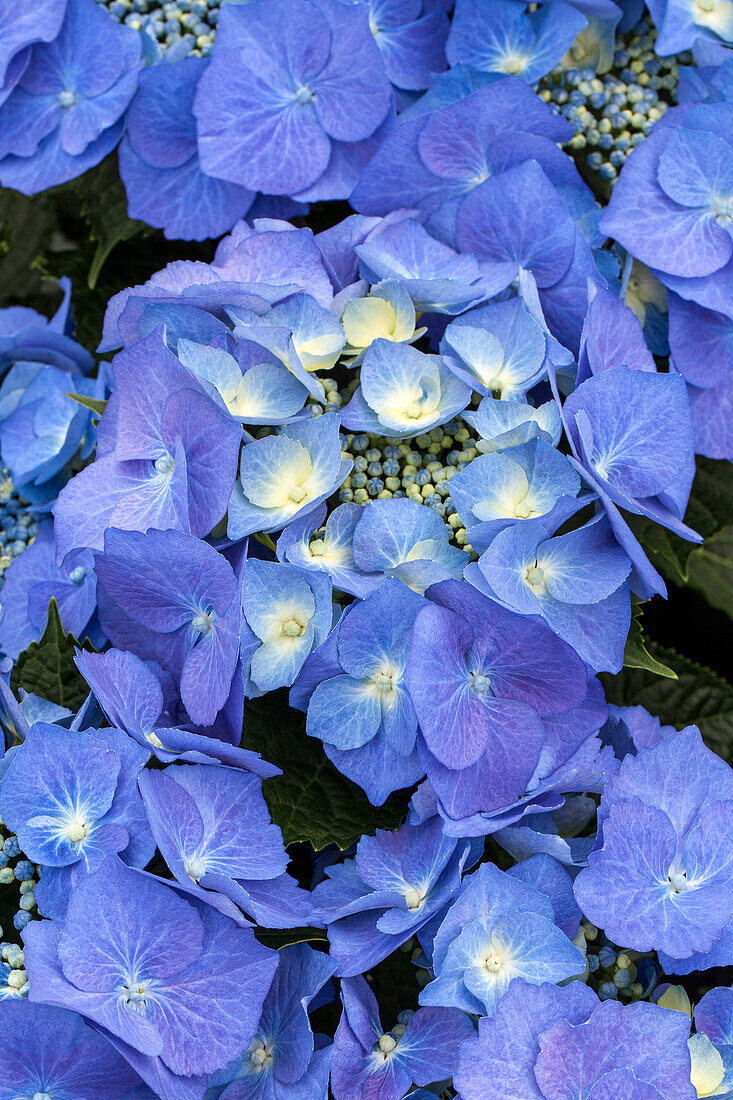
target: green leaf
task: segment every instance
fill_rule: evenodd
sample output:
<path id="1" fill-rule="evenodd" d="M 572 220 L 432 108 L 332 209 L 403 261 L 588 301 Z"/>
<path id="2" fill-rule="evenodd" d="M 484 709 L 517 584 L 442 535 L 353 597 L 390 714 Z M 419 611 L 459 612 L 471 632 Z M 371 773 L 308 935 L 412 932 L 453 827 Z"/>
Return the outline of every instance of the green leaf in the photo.
<path id="1" fill-rule="evenodd" d="M 730 521 L 733 514 L 733 464 L 698 456 L 696 474 L 684 521 L 705 538 L 703 545 L 687 542 L 645 517 L 626 516 L 652 562 L 670 582 L 694 588 L 711 604 L 733 616 L 733 528 Z"/>
<path id="2" fill-rule="evenodd" d="M 264 758 L 282 769 L 283 775 L 265 781 L 263 791 L 273 821 L 280 826 L 286 845 L 296 842 L 310 842 L 317 851 L 332 843 L 345 850 L 364 834 L 373 834 L 376 828 L 394 829 L 400 825 L 406 814 L 410 792 L 396 792 L 379 808 L 371 805 L 363 791 L 338 771 L 326 756 L 321 743 L 305 733 L 305 714 L 288 706 L 286 692 L 280 690 L 246 702 L 242 746 L 260 752 Z"/>
<path id="3" fill-rule="evenodd" d="M 22 300 L 26 305 L 28 297 L 40 291 L 42 279 L 41 273 L 34 268 L 34 262 L 39 253 L 47 246 L 56 222 L 55 205 L 47 195 L 40 195 L 30 198 L 12 190 L 0 189 L 0 304 Z"/>
<path id="4" fill-rule="evenodd" d="M 688 725 L 697 725 L 710 748 L 733 765 L 733 685 L 709 669 L 694 662 L 670 649 L 665 649 L 649 642 L 653 656 L 671 667 L 677 674 L 677 680 L 662 679 L 643 670 L 626 669 L 616 676 L 601 675 L 608 701 L 621 706 L 641 705 L 663 722 L 680 729 Z"/>
<path id="5" fill-rule="evenodd" d="M 11 676 L 11 687 L 16 692 L 21 688 L 42 698 L 74 711 L 81 705 L 88 694 L 89 689 L 73 661 L 75 647 L 97 652 L 87 638 L 80 644 L 72 633 L 65 633 L 55 597 L 49 601 L 46 625 L 42 636 L 38 642 L 33 642 L 18 655 Z"/>
<path id="6" fill-rule="evenodd" d="M 645 670 L 655 675 L 673 679 L 677 679 L 677 674 L 663 663 L 655 659 L 648 651 L 642 623 L 643 603 L 632 597 L 632 616 L 630 628 L 624 651 L 624 668 L 629 668 Z"/>
<path id="7" fill-rule="evenodd" d="M 87 283 L 90 290 L 95 287 L 103 266 L 113 248 L 121 242 L 127 240 L 146 229 L 145 223 L 129 218 L 127 212 L 127 198 L 125 189 L 119 173 L 116 155 L 112 154 L 96 167 L 75 181 L 74 188 L 80 199 L 79 212 L 87 223 L 91 239 L 97 244 L 87 277 Z"/>
<path id="8" fill-rule="evenodd" d="M 105 400 L 89 397 L 83 394 L 71 393 L 66 393 L 67 396 L 86 408 L 94 412 L 100 417 L 104 412 L 108 402 Z"/>

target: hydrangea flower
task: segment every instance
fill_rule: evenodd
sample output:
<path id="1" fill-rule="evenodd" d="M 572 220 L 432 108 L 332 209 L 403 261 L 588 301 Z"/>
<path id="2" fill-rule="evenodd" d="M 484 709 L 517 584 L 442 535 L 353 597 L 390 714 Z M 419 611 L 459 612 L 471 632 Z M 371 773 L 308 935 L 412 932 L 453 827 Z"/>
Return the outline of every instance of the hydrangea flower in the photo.
<path id="1" fill-rule="evenodd" d="M 694 968 L 729 964 L 731 956 L 728 927 L 733 896 L 733 877 L 730 858 L 730 801 L 733 796 L 733 771 L 705 746 L 696 727 L 691 727 L 626 757 L 604 792 L 600 812 L 598 847 L 575 883 L 576 896 L 585 914 L 617 941 L 641 950 L 658 949 L 663 967 L 670 973 L 685 972 L 689 961 Z M 674 781 L 684 775 L 683 786 Z"/>
<path id="2" fill-rule="evenodd" d="M 247 561 L 242 594 L 242 607 L 244 619 L 240 636 L 240 648 L 245 669 L 245 694 L 249 697 L 292 685 L 310 652 L 322 643 L 330 631 L 333 619 L 332 586 L 327 576 L 291 565 L 253 559 Z"/>
<path id="3" fill-rule="evenodd" d="M 569 395 L 563 406 L 563 419 L 575 458 L 570 460 L 597 494 L 608 515 L 614 534 L 635 565 L 635 579 L 643 595 L 665 592 L 664 583 L 650 563 L 617 509 L 621 508 L 648 517 L 690 541 L 700 541 L 700 536 L 682 522 L 694 473 L 692 428 L 685 386 L 682 377 L 629 369 L 623 364 L 588 378 Z"/>
<path id="4" fill-rule="evenodd" d="M 667 113 L 664 122 L 631 155 L 599 224 L 602 230 L 620 242 L 633 257 L 648 265 L 669 289 L 709 309 L 732 315 L 729 297 L 733 250 L 733 149 L 730 136 L 731 103 L 687 106 Z"/>
<path id="5" fill-rule="evenodd" d="M 465 817 L 478 812 L 509 807 L 525 794 L 539 762 L 550 752 L 549 742 L 565 744 L 563 760 L 568 758 L 590 731 L 585 724 L 583 710 L 590 700 L 586 668 L 572 649 L 541 624 L 506 611 L 465 582 L 446 581 L 432 587 L 427 594 L 435 602 L 419 611 L 413 631 L 405 678 L 420 728 L 419 750 L 431 784 L 450 817 Z"/>
<path id="6" fill-rule="evenodd" d="M 699 38 L 706 38 L 718 43 L 722 42 L 729 46 L 733 41 L 733 13 L 723 0 L 711 0 L 701 3 L 690 0 L 679 0 L 673 3 L 668 0 L 651 0 L 649 11 L 659 32 L 654 45 L 655 51 L 664 56 L 678 53 L 693 46 Z"/>
<path id="7" fill-rule="evenodd" d="M 731 430 L 730 410 L 733 399 L 733 319 L 723 314 L 702 308 L 671 293 L 669 299 L 669 328 L 670 362 L 686 381 L 693 427 L 695 452 L 713 458 L 733 460 L 733 434 Z"/>
<path id="8" fill-rule="evenodd" d="M 273 825 L 261 791 L 261 780 L 256 775 L 221 765 L 187 765 L 170 766 L 165 771 L 147 770 L 140 778 L 140 788 L 156 843 L 174 877 L 184 886 L 199 885 L 198 897 L 214 905 L 218 894 L 230 899 L 266 927 L 291 927 L 310 923 L 312 912 L 309 897 L 286 872 L 288 861 L 279 827 Z"/>
<path id="9" fill-rule="evenodd" d="M 288 422 L 302 412 L 308 392 L 304 384 L 294 376 L 273 356 L 271 362 L 267 352 L 263 354 L 253 353 L 247 345 L 236 344 L 231 351 L 182 339 L 177 345 L 177 356 L 213 399 L 225 408 L 232 418 L 243 424 L 279 424 Z"/>
<path id="10" fill-rule="evenodd" d="M 195 763 L 220 762 L 229 766 L 242 768 L 264 778 L 281 774 L 280 769 L 262 760 L 258 752 L 238 747 L 241 734 L 241 707 L 231 736 L 224 738 L 230 731 L 224 726 L 212 729 L 208 735 L 192 730 L 185 714 L 179 719 L 176 713 L 178 697 L 172 677 L 153 661 L 144 661 L 133 653 L 111 648 L 100 654 L 77 650 L 75 662 L 110 723 L 125 732 L 162 762 L 169 763 L 178 760 Z M 228 701 L 220 714 L 225 714 Z"/>
<path id="11" fill-rule="evenodd" d="M 47 622 L 48 605 L 51 598 L 56 600 L 64 629 L 79 638 L 91 635 L 92 640 L 101 644 L 103 636 L 94 617 L 96 609 L 96 580 L 93 555 L 89 550 L 70 554 L 60 566 L 56 564 L 53 524 L 44 520 L 33 543 L 16 559 L 5 573 L 1 599 L 3 615 L 0 621 L 0 647 L 3 652 L 14 658 L 32 642 L 40 639 Z"/>
<path id="12" fill-rule="evenodd" d="M 546 350 L 544 332 L 528 311 L 520 297 L 501 302 L 493 302 L 467 312 L 450 323 L 446 329 L 441 346 L 446 364 L 476 392 L 483 396 L 492 395 L 496 398 L 518 400 L 543 377 Z"/>
<path id="13" fill-rule="evenodd" d="M 690 1039 L 693 1070 L 693 1082 L 696 1086 L 699 1096 L 716 1095 L 727 1097 L 733 1089 L 733 988 L 721 987 L 707 992 L 696 1005 L 694 1011 L 695 1034 Z"/>
<path id="14" fill-rule="evenodd" d="M 422 595 L 431 584 L 448 579 L 460 579 L 469 560 L 465 552 L 449 542 L 449 529 L 438 514 L 412 500 L 395 498 L 374 501 L 362 513 L 354 529 L 352 542 L 354 559 L 357 568 L 367 573 L 377 573 L 397 578 Z"/>
<path id="15" fill-rule="evenodd" d="M 446 61 L 444 49 L 449 27 L 446 12 L 437 6 L 412 0 L 369 0 L 369 26 L 381 55 L 389 79 L 398 89 L 423 90 L 430 86 L 436 74 L 445 71 Z"/>
<path id="16" fill-rule="evenodd" d="M 63 24 L 54 40 L 33 44 L 28 62 L 13 91 L 0 109 L 0 183 L 29 195 L 74 178 L 100 162 L 117 144 L 124 126 L 123 116 L 137 86 L 141 49 L 140 36 L 131 28 L 118 25 L 91 0 L 67 0 Z"/>
<path id="17" fill-rule="evenodd" d="M 25 929 L 25 963 L 31 986 L 30 1000 L 74 1009 L 139 1054 L 134 1063 L 153 1075 L 159 1062 L 177 1075 L 200 1075 L 215 1071 L 238 1055 L 255 1030 L 264 1000 L 277 964 L 277 954 L 258 944 L 251 931 L 190 896 L 187 901 L 168 886 L 111 858 L 76 886 L 63 922 L 33 922 Z"/>
<path id="18" fill-rule="evenodd" d="M 240 464 L 240 477 L 235 486 L 229 505 L 228 535 L 231 539 L 239 540 L 256 531 L 278 531 L 293 520 L 309 513 L 335 491 L 349 473 L 354 463 L 341 459 L 338 417 L 335 413 L 327 413 L 319 418 L 285 426 L 278 434 L 255 440 L 243 448 Z"/>
<path id="19" fill-rule="evenodd" d="M 487 549 L 495 536 L 509 526 L 522 525 L 529 520 L 541 519 L 548 529 L 554 529 L 583 505 L 584 501 L 580 498 L 581 480 L 567 458 L 541 438 L 506 450 L 481 455 L 466 466 L 450 482 L 451 497 L 464 524 L 473 547 L 480 553 Z"/>
<path id="20" fill-rule="evenodd" d="M 556 925 L 552 903 L 544 895 L 525 883 L 502 872 L 492 864 L 486 862 L 464 882 L 462 892 L 449 908 L 435 935 L 431 952 L 433 979 L 420 993 L 420 1004 L 457 1008 L 481 1016 L 492 1016 L 502 998 L 518 978 L 534 985 L 559 982 L 584 973 L 585 956 Z M 557 871 L 570 883 L 569 874 L 557 865 Z"/>
<path id="21" fill-rule="evenodd" d="M 417 310 L 452 314 L 457 314 L 485 299 L 495 292 L 493 285 L 486 280 L 481 266 L 474 257 L 457 251 L 433 237 L 416 219 L 407 218 L 383 226 L 380 231 L 355 247 L 361 277 L 371 283 L 398 278 L 409 294 Z"/>
<path id="22" fill-rule="evenodd" d="M 362 786 L 374 804 L 380 805 L 392 791 L 416 781 L 422 774 L 415 747 L 418 720 L 403 681 L 412 625 L 425 601 L 396 579 L 387 579 L 380 587 L 346 612 L 325 644 L 308 659 L 291 692 L 291 704 L 307 710 L 306 733 L 323 741 L 327 755 L 343 773 Z"/>
<path id="23" fill-rule="evenodd" d="M 36 311 L 27 307 L 16 306 L 0 310 L 0 374 L 4 372 L 16 362 L 53 364 L 74 374 L 86 374 L 94 364 L 94 358 L 73 337 L 73 318 L 71 314 L 71 281 L 64 277 L 59 280 L 59 288 L 64 296 L 55 314 L 50 320 Z"/>
<path id="24" fill-rule="evenodd" d="M 26 856 L 43 867 L 42 885 L 38 890 L 39 907 L 46 915 L 55 916 L 64 911 L 69 892 L 84 874 L 95 870 L 109 853 L 117 853 L 132 866 L 144 867 L 153 855 L 154 845 L 137 786 L 138 775 L 148 756 L 122 732 L 114 729 L 70 731 L 44 721 L 34 724 L 15 754 L 0 786 L 0 811 L 4 821 L 17 836 Z"/>
<path id="25" fill-rule="evenodd" d="M 307 1096 L 313 1100 L 327 1100 L 332 1044 L 324 1044 L 324 1036 L 313 1035 L 308 1013 L 317 1003 L 335 968 L 333 961 L 325 954 L 300 942 L 280 949 L 278 967 L 264 1003 L 256 1033 L 244 1053 L 226 1068 L 210 1076 L 209 1089 L 225 1085 L 220 1100 L 298 1100 Z"/>
<path id="26" fill-rule="evenodd" d="M 16 4 L 4 8 L 0 20 L 0 95 L 0 105 L 8 97 L 26 68 L 31 54 L 30 47 L 39 42 L 51 42 L 56 38 L 63 21 L 67 0 L 20 0 Z"/>
<path id="27" fill-rule="evenodd" d="M 476 445 L 477 450 L 482 453 L 491 453 L 511 448 L 538 438 L 557 447 L 562 433 L 562 423 L 558 405 L 553 401 L 548 401 L 537 407 L 519 400 L 504 400 L 486 396 L 476 410 L 463 412 L 463 419 L 473 427 L 480 437 Z"/>
<path id="28" fill-rule="evenodd" d="M 465 63 L 481 71 L 520 75 L 531 85 L 555 67 L 587 24 L 586 18 L 576 7 L 559 0 L 527 13 L 525 4 L 501 0 L 457 0 L 446 50 L 450 64 Z"/>
<path id="29" fill-rule="evenodd" d="M 571 162 L 553 143 L 568 138 L 567 123 L 553 115 L 522 81 L 507 78 L 447 105 L 404 121 L 388 136 L 367 166 L 350 200 L 355 209 L 365 214 L 387 214 L 398 206 L 416 207 L 432 215 L 428 225 L 446 243 L 455 247 L 455 219 L 465 196 L 486 179 L 530 158 L 535 159 L 554 182 L 570 187 L 583 187 Z"/>
<path id="30" fill-rule="evenodd" d="M 342 423 L 347 429 L 388 435 L 395 438 L 414 438 L 449 420 L 470 402 L 471 388 L 447 368 L 440 356 L 427 355 L 405 344 L 395 344 L 382 338 L 371 343 L 362 363 L 359 388 L 341 414 Z"/>
<path id="31" fill-rule="evenodd" d="M 0 1036 L 0 1049 L 7 1086 L 17 1095 L 57 1097 L 61 1100 L 72 1096 L 78 1100 L 99 1100 L 103 1095 L 111 1100 L 149 1100 L 153 1096 L 130 1066 L 104 1038 L 87 1025 L 80 1015 L 65 1009 L 30 1003 L 26 1000 L 5 1001 L 0 1008 L 0 1016 L 3 1026 Z"/>
<path id="32" fill-rule="evenodd" d="M 557 635 L 564 639 L 594 671 L 619 672 L 623 664 L 624 647 L 629 630 L 631 610 L 627 581 L 632 562 L 616 541 L 607 519 L 597 517 L 582 527 L 563 535 L 552 536 L 540 521 L 508 527 L 496 535 L 476 566 L 466 573 L 466 579 L 513 610 L 525 615 L 541 615 Z"/>
<path id="33" fill-rule="evenodd" d="M 204 537 L 223 516 L 235 479 L 242 428 L 193 382 L 191 375 L 165 346 L 162 329 L 158 329 L 116 357 L 113 368 L 115 389 L 98 427 L 97 460 L 76 475 L 62 491 L 53 509 L 58 557 L 63 558 L 71 550 L 83 548 L 103 549 L 105 531 L 112 526 L 123 530 L 170 529 Z M 95 509 L 88 508 L 90 498 L 96 501 Z"/>
<path id="34" fill-rule="evenodd" d="M 428 1084 L 450 1078 L 455 1067 L 461 1042 L 474 1035 L 473 1024 L 464 1014 L 452 1009 L 422 1008 L 413 1013 L 404 1012 L 405 1022 L 399 1022 L 391 1031 L 383 1032 L 376 1000 L 365 979 L 360 976 L 341 980 L 341 995 L 343 1010 L 334 1041 L 331 1086 L 335 1100 L 358 1100 L 367 1095 L 375 1100 L 402 1100 L 412 1084 Z"/>
<path id="35" fill-rule="evenodd" d="M 502 999 L 493 1018 L 481 1019 L 478 1038 L 462 1045 L 454 1081 L 464 1100 L 502 1100 L 512 1093 L 528 1100 L 556 1100 L 573 1095 L 591 1100 L 616 1100 L 621 1096 L 643 1100 L 695 1100 L 696 1092 L 690 1081 L 690 1058 L 687 1046 L 690 1022 L 682 1015 L 643 1002 L 625 1006 L 613 1001 L 599 1003 L 594 993 L 579 981 L 559 990 L 547 984 L 536 988 L 518 979 Z"/>
<path id="36" fill-rule="evenodd" d="M 129 216 L 164 230 L 166 237 L 196 240 L 220 236 L 248 211 L 255 198 L 254 193 L 241 186 L 208 176 L 201 169 L 198 156 L 196 122 L 191 109 L 197 84 L 208 63 L 202 59 L 190 57 L 180 61 L 150 66 L 140 74 L 139 86 L 128 111 L 125 135 L 119 149 L 120 173 L 127 191 Z"/>
<path id="37" fill-rule="evenodd" d="M 356 857 L 326 869 L 326 879 L 313 890 L 313 903 L 327 924 L 332 957 L 337 961 L 340 975 L 347 978 L 360 974 L 389 956 L 391 952 L 419 932 L 444 909 L 459 888 L 464 864 L 474 859 L 470 842 L 444 836 L 438 819 L 416 826 L 404 824 L 395 833 L 378 829 L 375 837 L 363 836 L 357 846 Z"/>
<path id="38" fill-rule="evenodd" d="M 327 170 L 333 142 L 354 143 L 369 138 L 386 118 L 390 105 L 390 85 L 370 28 L 365 5 L 344 5 L 333 0 L 277 0 L 252 4 L 235 5 L 222 12 L 211 63 L 200 79 L 194 102 L 201 163 L 206 174 L 271 194 L 296 194 L 313 185 Z M 346 197 L 337 193 L 322 197 Z"/>
<path id="39" fill-rule="evenodd" d="M 279 560 L 285 560 L 304 569 L 318 570 L 330 576 L 334 587 L 363 599 L 382 582 L 383 576 L 381 572 L 364 573 L 354 560 L 353 539 L 356 526 L 367 514 L 362 506 L 350 502 L 339 506 L 327 515 L 327 506 L 323 504 L 303 518 L 295 521 L 285 528 L 277 541 L 277 552 Z"/>
<path id="40" fill-rule="evenodd" d="M 539 299 L 552 335 L 573 352 L 577 351 L 588 298 L 588 281 L 601 282 L 591 251 L 557 190 L 537 163 L 529 160 L 486 180 L 467 196 L 458 211 L 456 229 L 458 248 L 476 255 L 492 284 L 492 294 L 509 286 L 522 269 L 532 273 L 538 289 Z"/>
<path id="41" fill-rule="evenodd" d="M 348 299 L 341 315 L 341 321 L 347 342 L 343 352 L 350 356 L 349 365 L 354 366 L 360 364 L 366 351 L 376 339 L 381 339 L 396 342 L 412 343 L 425 333 L 425 328 L 416 328 L 416 311 L 411 297 L 400 281 L 386 279 L 371 287 L 368 294 L 362 297 L 355 296 Z"/>
<path id="42" fill-rule="evenodd" d="M 209 545 L 188 535 L 173 531 L 125 532 L 110 528 L 105 537 L 104 551 L 95 556 L 101 623 L 113 645 L 126 648 L 141 657 L 156 660 L 174 674 L 180 686 L 181 698 L 193 721 L 210 725 L 227 700 L 237 660 L 241 611 L 239 585 L 230 564 Z"/>
<path id="43" fill-rule="evenodd" d="M 0 443 L 3 458 L 12 476 L 14 484 L 25 499 L 37 504 L 46 504 L 53 500 L 67 479 L 70 465 L 75 456 L 87 458 L 94 444 L 90 410 L 68 396 L 71 389 L 87 397 L 104 397 L 104 371 L 97 382 L 77 376 L 70 377 L 67 371 L 53 365 L 19 363 L 15 364 L 7 374 L 0 389 Z"/>

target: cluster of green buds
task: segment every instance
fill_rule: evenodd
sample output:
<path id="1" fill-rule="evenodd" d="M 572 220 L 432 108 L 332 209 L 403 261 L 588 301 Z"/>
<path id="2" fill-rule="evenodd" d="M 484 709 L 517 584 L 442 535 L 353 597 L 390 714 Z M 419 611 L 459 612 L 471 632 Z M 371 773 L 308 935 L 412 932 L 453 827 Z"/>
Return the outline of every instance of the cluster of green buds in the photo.
<path id="1" fill-rule="evenodd" d="M 97 0 L 116 20 L 139 31 L 144 29 L 154 37 L 163 51 L 184 41 L 188 44 L 188 55 L 206 56 L 210 53 L 215 38 L 221 0 Z"/>
<path id="2" fill-rule="evenodd" d="M 404 497 L 434 509 L 447 523 L 454 543 L 470 552 L 467 535 L 450 497 L 450 480 L 480 453 L 475 432 L 458 416 L 446 424 L 420 436 L 406 440 L 361 433 L 342 434 L 342 455 L 354 461 L 353 471 L 344 483 L 338 495 L 339 502 L 365 504 L 373 500 L 394 497 Z"/>
<path id="3" fill-rule="evenodd" d="M 11 476 L 6 468 L 1 468 L 0 473 L 0 588 L 5 570 L 12 564 L 13 560 L 33 542 L 38 530 L 38 522 L 35 516 L 28 511 L 28 507 L 15 490 Z"/>
<path id="4" fill-rule="evenodd" d="M 606 72 L 600 72 L 587 62 L 582 41 L 575 45 L 561 64 L 536 85 L 538 94 L 551 108 L 569 121 L 575 132 L 567 147 L 576 160 L 580 171 L 591 183 L 599 180 L 609 186 L 613 183 L 631 151 L 647 136 L 654 124 L 676 100 L 679 66 L 693 63 L 690 53 L 660 58 L 654 51 L 656 31 L 646 17 L 632 30 L 618 39 L 611 66 Z"/>
<path id="5" fill-rule="evenodd" d="M 653 954 L 622 949 L 614 944 L 597 928 L 584 920 L 574 941 L 577 947 L 586 952 L 586 981 L 602 1000 L 616 999 L 629 1003 L 633 1001 L 649 1000 L 659 980 L 659 969 Z"/>
<path id="6" fill-rule="evenodd" d="M 20 846 L 17 836 L 11 833 L 0 822 L 0 904 L 3 914 L 12 915 L 12 923 L 16 932 L 20 932 L 37 915 L 35 896 L 35 891 L 40 875 L 39 868 L 31 861 L 27 859 Z M 0 952 L 5 959 L 4 949 L 11 944 L 3 942 L 0 945 Z M 4 931 L 0 929 L 0 937 Z"/>

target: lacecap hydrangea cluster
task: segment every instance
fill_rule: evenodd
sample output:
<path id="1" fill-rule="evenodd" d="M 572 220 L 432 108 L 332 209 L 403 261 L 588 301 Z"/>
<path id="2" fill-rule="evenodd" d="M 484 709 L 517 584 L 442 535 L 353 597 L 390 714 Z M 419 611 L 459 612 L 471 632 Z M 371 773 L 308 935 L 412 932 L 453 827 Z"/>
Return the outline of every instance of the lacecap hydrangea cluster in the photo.
<path id="1" fill-rule="evenodd" d="M 211 263 L 179 260 L 109 300 L 98 361 L 74 339 L 68 282 L 53 319 L 22 307 L 0 311 L 0 454 L 13 495 L 0 623 L 0 715 L 7 749 L 0 765 L 0 897 L 9 919 L 0 940 L 0 1096 L 55 1100 L 423 1100 L 679 1100 L 733 1096 L 733 989 L 718 985 L 691 1005 L 682 985 L 691 974 L 733 965 L 733 773 L 692 728 L 664 726 L 640 707 L 609 706 L 598 675 L 621 671 L 633 603 L 666 591 L 627 519 L 639 516 L 695 544 L 701 537 L 683 521 L 698 454 L 730 456 L 733 198 L 728 0 L 649 6 L 662 56 L 699 51 L 669 107 L 630 152 L 603 213 L 570 155 L 577 128 L 533 88 L 563 61 L 604 69 L 615 30 L 631 31 L 642 15 L 629 4 L 458 0 L 450 21 L 443 5 L 296 0 L 219 4 L 35 0 L 0 9 L 0 183 L 31 192 L 77 175 L 117 146 L 132 213 L 176 236 L 224 236 Z M 309 744 L 376 808 L 403 798 L 401 824 L 363 835 L 351 849 L 288 847 L 267 796 L 282 771 L 247 741 L 257 714 L 281 722 L 286 699 Z M 87 696 L 76 710 L 16 686 L 20 660 L 56 615 L 77 640 L 73 663 Z M 399 957 L 416 962 L 417 1001 L 387 1018 L 375 995 L 375 971 Z M 355 212 L 318 233 L 282 218 L 318 199 L 349 197 Z"/>

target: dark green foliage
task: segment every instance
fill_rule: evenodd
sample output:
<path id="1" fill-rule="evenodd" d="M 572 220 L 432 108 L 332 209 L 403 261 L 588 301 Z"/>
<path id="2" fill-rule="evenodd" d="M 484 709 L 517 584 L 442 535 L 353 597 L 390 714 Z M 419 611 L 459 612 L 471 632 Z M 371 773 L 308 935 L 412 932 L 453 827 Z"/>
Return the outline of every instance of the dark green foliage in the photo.
<path id="1" fill-rule="evenodd" d="M 320 742 L 306 735 L 304 714 L 288 706 L 286 692 L 280 691 L 246 702 L 242 746 L 260 752 L 263 757 L 283 770 L 283 775 L 264 782 L 264 793 L 273 821 L 281 827 L 286 845 L 301 841 L 309 841 L 317 851 L 333 843 L 343 850 L 359 840 L 362 834 L 373 834 L 376 828 L 396 829 L 405 817 L 410 792 L 397 792 L 381 807 L 372 807 L 362 790 L 341 774 L 327 758 Z"/>
<path id="2" fill-rule="evenodd" d="M 74 650 L 81 646 L 73 634 L 64 632 L 56 600 L 52 598 L 49 603 L 46 625 L 41 640 L 32 643 L 18 655 L 11 677 L 11 687 L 16 693 L 21 689 L 74 711 L 81 705 L 90 691 L 73 661 Z M 85 639 L 80 648 L 95 651 L 94 647 Z"/>

